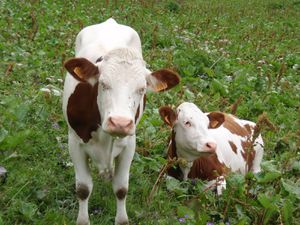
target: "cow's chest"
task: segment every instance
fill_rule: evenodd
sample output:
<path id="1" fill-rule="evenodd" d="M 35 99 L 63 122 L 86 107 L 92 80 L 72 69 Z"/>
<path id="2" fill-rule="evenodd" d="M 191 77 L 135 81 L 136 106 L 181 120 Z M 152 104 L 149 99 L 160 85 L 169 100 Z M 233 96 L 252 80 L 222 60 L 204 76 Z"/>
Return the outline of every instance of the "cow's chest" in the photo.
<path id="1" fill-rule="evenodd" d="M 81 143 L 80 149 L 86 153 L 98 170 L 100 175 L 108 176 L 110 177 L 113 173 L 114 169 L 113 165 L 114 159 L 124 150 L 125 150 L 129 142 L 129 139 L 134 137 L 114 138 L 110 135 L 106 133 L 99 127 L 96 131 L 91 133 L 91 139 L 86 143 Z"/>

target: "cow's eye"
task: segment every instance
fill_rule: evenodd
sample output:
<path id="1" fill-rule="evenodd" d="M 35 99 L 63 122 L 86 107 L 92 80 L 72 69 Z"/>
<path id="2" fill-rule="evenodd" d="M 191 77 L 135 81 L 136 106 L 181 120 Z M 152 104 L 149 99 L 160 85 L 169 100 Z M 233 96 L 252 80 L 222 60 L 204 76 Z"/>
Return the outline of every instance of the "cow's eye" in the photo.
<path id="1" fill-rule="evenodd" d="M 191 122 L 187 121 L 183 124 L 187 127 L 191 127 Z"/>
<path id="2" fill-rule="evenodd" d="M 112 88 L 106 83 L 102 82 L 100 82 L 100 83 L 100 84 L 103 90 L 108 90 Z"/>
<path id="3" fill-rule="evenodd" d="M 142 87 L 144 88 L 139 88 L 137 91 L 137 93 L 141 95 L 145 93 L 146 89 L 147 88 Z"/>

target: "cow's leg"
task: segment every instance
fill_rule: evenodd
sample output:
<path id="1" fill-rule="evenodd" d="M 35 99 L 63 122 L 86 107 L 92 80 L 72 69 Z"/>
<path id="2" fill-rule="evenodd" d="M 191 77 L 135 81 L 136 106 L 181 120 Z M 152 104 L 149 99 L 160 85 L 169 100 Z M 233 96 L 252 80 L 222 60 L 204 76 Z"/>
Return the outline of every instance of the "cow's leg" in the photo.
<path id="1" fill-rule="evenodd" d="M 217 184 L 216 182 L 217 186 L 216 187 L 217 195 L 220 195 L 218 196 L 222 195 L 224 189 L 225 191 L 226 187 L 226 181 L 224 176 L 219 176 L 216 180 Z"/>
<path id="2" fill-rule="evenodd" d="M 113 178 L 113 190 L 116 196 L 117 207 L 117 211 L 115 220 L 115 224 L 128 224 L 128 218 L 126 210 L 126 196 L 128 191 L 129 177 L 129 172 L 131 163 L 134 155 L 135 147 L 135 138 L 136 137 L 132 138 L 131 143 L 124 149 L 121 152 L 118 156 L 115 161 L 115 172 Z"/>
<path id="3" fill-rule="evenodd" d="M 254 144 L 255 156 L 253 160 L 253 162 L 252 169 L 251 169 L 253 173 L 257 173 L 261 171 L 261 167 L 260 165 L 262 161 L 263 157 L 264 150 L 263 145 L 263 141 L 261 135 L 259 135 Z"/>
<path id="4" fill-rule="evenodd" d="M 194 162 L 187 162 L 186 165 L 179 165 L 182 171 L 183 175 L 183 180 L 186 181 L 188 180 L 188 175 L 192 167 L 193 163 Z"/>
<path id="5" fill-rule="evenodd" d="M 76 224 L 79 225 L 89 225 L 88 205 L 88 201 L 93 187 L 92 178 L 90 172 L 90 170 L 88 164 L 88 159 L 87 155 L 84 151 L 84 149 L 80 148 L 80 144 L 74 136 L 70 135 L 69 136 L 69 151 L 74 165 L 76 181 L 76 193 L 79 203 L 79 210 Z"/>
<path id="6" fill-rule="evenodd" d="M 205 187 L 210 189 L 214 191 L 216 191 L 216 193 L 218 196 L 222 195 L 224 189 L 225 191 L 226 187 L 226 181 L 224 176 L 220 176 L 216 178 L 216 179 L 208 181 L 205 186 Z"/>

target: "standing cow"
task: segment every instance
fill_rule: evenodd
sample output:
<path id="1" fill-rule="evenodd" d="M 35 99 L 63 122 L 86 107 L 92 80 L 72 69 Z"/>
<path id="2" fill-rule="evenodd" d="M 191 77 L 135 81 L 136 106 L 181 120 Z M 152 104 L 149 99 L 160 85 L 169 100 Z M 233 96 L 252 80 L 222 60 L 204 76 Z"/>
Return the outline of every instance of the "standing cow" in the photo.
<path id="1" fill-rule="evenodd" d="M 142 54 L 140 39 L 136 31 L 127 26 L 118 24 L 115 20 L 109 19 L 103 23 L 87 27 L 80 31 L 76 38 L 75 57 L 64 63 L 68 72 L 65 79 L 63 99 L 63 110 L 69 128 L 68 135 L 69 152 L 74 165 L 76 178 L 76 193 L 79 200 L 79 211 L 76 224 L 84 225 L 89 224 L 88 207 L 88 202 L 93 186 L 88 159 L 90 158 L 97 168 L 102 176 L 112 178 L 113 190 L 116 196 L 117 208 L 115 224 L 128 224 L 128 219 L 125 202 L 128 189 L 129 171 L 135 150 L 136 140 L 135 131 L 145 106 L 145 94 L 147 89 L 157 92 L 167 90 L 179 83 L 179 76 L 170 70 L 164 69 L 152 72 L 147 69 Z"/>
<path id="2" fill-rule="evenodd" d="M 168 174 L 178 179 L 197 178 L 205 180 L 214 180 L 221 176 L 221 186 L 225 187 L 226 183 L 223 177 L 228 171 L 245 173 L 249 171 L 256 173 L 261 170 L 260 165 L 263 155 L 263 141 L 260 134 L 254 141 L 253 136 L 254 128 L 256 124 L 250 121 L 242 120 L 231 115 L 220 112 L 203 113 L 194 103 L 184 102 L 175 111 L 169 107 L 161 107 L 159 110 L 162 120 L 172 128 L 172 133 L 167 154 L 169 158 L 182 158 L 187 161 L 187 165 L 180 165 L 176 168 L 169 168 Z M 221 192 L 219 188 L 218 193 Z"/>

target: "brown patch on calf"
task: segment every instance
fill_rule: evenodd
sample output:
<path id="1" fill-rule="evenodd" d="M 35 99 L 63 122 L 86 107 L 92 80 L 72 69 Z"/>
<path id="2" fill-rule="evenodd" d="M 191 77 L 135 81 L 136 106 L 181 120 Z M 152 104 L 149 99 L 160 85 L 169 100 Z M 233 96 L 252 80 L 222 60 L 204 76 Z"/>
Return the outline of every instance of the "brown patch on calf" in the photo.
<path id="1" fill-rule="evenodd" d="M 76 189 L 76 193 L 77 197 L 81 200 L 84 200 L 88 198 L 90 192 L 88 186 L 86 184 L 80 183 L 78 184 L 77 185 Z"/>
<path id="2" fill-rule="evenodd" d="M 229 141 L 229 143 L 233 152 L 237 154 L 237 146 L 231 141 Z"/>
<path id="3" fill-rule="evenodd" d="M 116 191 L 118 192 L 115 193 L 117 197 L 119 200 L 123 200 L 125 197 L 127 193 L 127 189 L 126 188 L 122 188 Z"/>
<path id="4" fill-rule="evenodd" d="M 208 156 L 204 156 L 200 157 L 195 160 L 194 159 L 193 165 L 188 175 L 189 178 L 198 178 L 204 180 L 212 180 L 217 178 L 218 177 L 227 173 L 228 169 L 225 165 L 218 160 L 217 155 L 212 155 Z"/>
<path id="5" fill-rule="evenodd" d="M 67 110 L 67 115 L 70 126 L 74 129 L 76 133 L 85 143 L 88 142 L 91 137 L 91 132 L 96 131 L 101 123 L 101 119 L 97 103 L 98 87 L 98 82 L 93 86 L 88 83 L 79 83 L 76 87 L 73 93 L 70 97 L 68 101 Z"/>
<path id="6" fill-rule="evenodd" d="M 245 124 L 244 126 L 246 130 L 247 130 L 250 135 L 254 129 L 254 127 L 249 125 L 250 124 Z"/>
<path id="7" fill-rule="evenodd" d="M 225 120 L 223 124 L 224 128 L 228 129 L 232 134 L 235 134 L 243 137 L 247 136 L 251 135 L 250 134 L 245 127 L 240 126 L 234 119 L 231 115 L 226 115 L 225 113 Z"/>
<path id="8" fill-rule="evenodd" d="M 243 150 L 241 153 L 247 165 L 246 172 L 250 171 L 251 170 L 253 165 L 253 161 L 255 157 L 256 153 L 254 149 L 253 143 L 249 140 L 247 141 L 242 141 L 241 143 Z"/>

